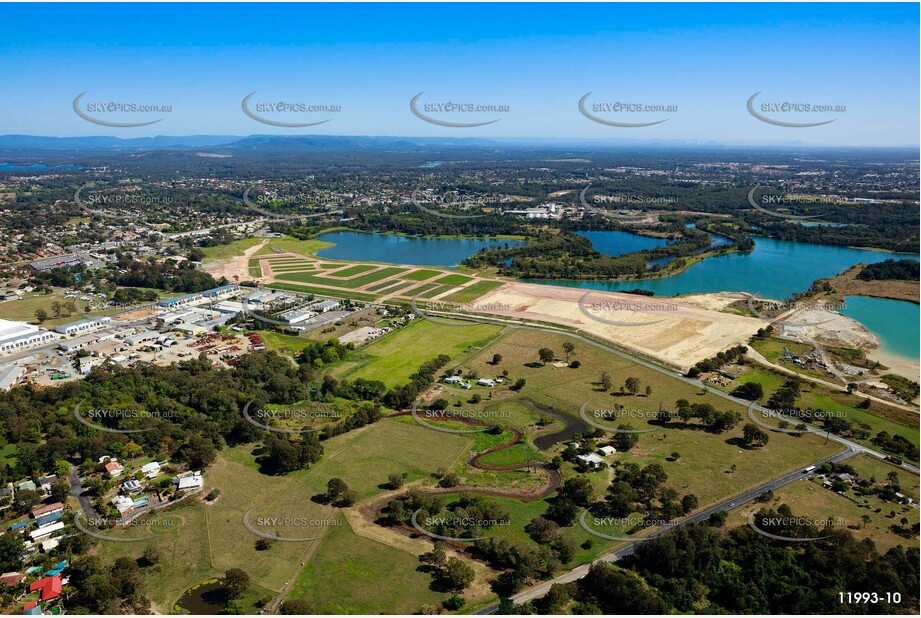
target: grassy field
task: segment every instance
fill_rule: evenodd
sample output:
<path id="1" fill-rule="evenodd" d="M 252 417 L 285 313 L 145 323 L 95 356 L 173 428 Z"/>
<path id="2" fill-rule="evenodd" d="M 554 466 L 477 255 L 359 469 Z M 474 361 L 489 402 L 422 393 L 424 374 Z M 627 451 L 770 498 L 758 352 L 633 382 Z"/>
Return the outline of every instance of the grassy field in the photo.
<path id="1" fill-rule="evenodd" d="M 884 553 L 890 548 L 901 545 L 907 548 L 918 544 L 917 538 L 907 538 L 896 533 L 891 527 L 901 528 L 901 517 L 907 517 L 910 527 L 919 524 L 919 508 L 885 502 L 877 498 L 859 495 L 852 488 L 842 495 L 823 487 L 820 481 L 804 479 L 775 492 L 775 499 L 767 505 L 759 504 L 733 513 L 727 521 L 727 525 L 733 527 L 747 524 L 748 514 L 766 506 L 775 510 L 782 504 L 788 504 L 796 517 L 808 517 L 814 520 L 827 520 L 840 521 L 836 527 L 845 526 L 856 539 L 871 539 L 879 552 Z M 918 477 L 870 456 L 862 455 L 844 461 L 858 472 L 859 478 L 868 480 L 874 477 L 877 482 L 885 482 L 888 472 L 896 472 L 899 476 L 902 493 L 918 501 Z M 868 522 L 864 522 L 864 517 L 870 518 Z M 890 516 L 892 511 L 896 513 L 895 517 Z"/>
<path id="2" fill-rule="evenodd" d="M 456 292 L 450 295 L 446 296 L 444 300 L 455 302 L 470 302 L 492 290 L 499 287 L 504 284 L 499 281 L 479 281 Z"/>
<path id="3" fill-rule="evenodd" d="M 351 279 L 341 280 L 329 279 L 335 274 L 332 273 L 328 276 L 323 276 L 306 273 L 286 273 L 278 276 L 278 280 L 297 282 L 310 284 L 323 285 L 351 290 L 394 276 L 406 271 L 406 268 L 389 267 L 385 267 Z"/>
<path id="4" fill-rule="evenodd" d="M 848 421 L 864 423 L 871 427 L 871 437 L 882 431 L 901 435 L 917 446 L 919 442 L 919 433 L 917 427 L 917 414 L 885 406 L 876 402 L 871 403 L 874 409 L 869 410 L 858 408 L 857 404 L 864 398 L 825 388 L 821 385 L 811 386 L 806 382 L 801 389 L 801 397 L 796 401 L 799 408 L 835 413 Z M 738 378 L 738 383 L 757 382 L 762 384 L 765 396 L 762 402 L 767 401 L 771 394 L 781 387 L 787 377 L 763 367 L 753 365 L 746 368 L 746 373 Z M 856 440 L 868 446 L 873 446 L 869 440 Z"/>
<path id="5" fill-rule="evenodd" d="M 266 284 L 265 287 L 316 295 L 335 298 L 347 298 L 355 300 L 374 302 L 378 297 L 377 295 L 355 292 L 332 288 L 325 288 L 313 286 L 275 282 L 275 283 Z"/>
<path id="6" fill-rule="evenodd" d="M 440 354 L 447 354 L 453 358 L 485 345 L 500 332 L 501 327 L 492 325 L 476 325 L 448 326 L 425 320 L 419 320 L 349 355 L 344 363 L 337 366 L 333 371 L 334 377 L 354 379 L 359 377 L 371 380 L 380 380 L 390 387 L 406 382 L 422 363 Z"/>
<path id="7" fill-rule="evenodd" d="M 262 338 L 268 350 L 272 350 L 276 351 L 283 350 L 288 350 L 292 353 L 299 352 L 310 342 L 305 338 L 285 334 L 267 330 L 256 331 Z"/>
<path id="8" fill-rule="evenodd" d="M 435 283 L 443 285 L 453 286 L 462 285 L 472 280 L 471 278 L 463 275 L 452 274 L 438 279 L 433 282 Z"/>
<path id="9" fill-rule="evenodd" d="M 144 570 L 146 587 L 145 592 L 155 605 L 159 613 L 172 613 L 172 607 L 186 589 L 208 578 L 220 576 L 222 572 L 212 566 L 211 553 L 213 549 L 205 512 L 206 508 L 199 500 L 182 502 L 149 519 L 160 524 L 146 527 L 141 535 L 136 527 L 132 530 L 114 529 L 106 532 L 106 536 L 127 537 L 151 536 L 151 540 L 136 542 L 122 542 L 98 541 L 96 554 L 107 563 L 121 557 L 140 558 L 146 547 L 153 546 L 159 550 L 161 557 L 159 563 Z"/>
<path id="10" fill-rule="evenodd" d="M 333 277 L 351 277 L 358 274 L 372 270 L 376 268 L 374 265 L 364 264 L 359 264 L 347 267 L 343 269 L 328 273 L 328 276 Z"/>
<path id="11" fill-rule="evenodd" d="M 581 361 L 580 369 L 546 366 L 528 366 L 538 361 L 538 348 L 546 347 L 556 351 L 558 357 L 564 357 L 562 345 L 568 338 L 563 335 L 542 333 L 537 338 L 532 331 L 516 330 L 460 365 L 465 375 L 474 370 L 481 377 L 495 376 L 507 369 L 511 383 L 520 377 L 527 381 L 520 393 L 513 393 L 507 385 L 493 388 L 477 387 L 464 393 L 465 399 L 474 393 L 482 393 L 483 402 L 476 405 L 465 403 L 464 408 L 501 407 L 522 397 L 577 418 L 581 402 L 587 402 L 586 411 L 614 409 L 615 403 L 630 411 L 631 418 L 623 418 L 637 429 L 656 429 L 640 436 L 637 446 L 627 453 L 618 453 L 617 460 L 635 462 L 641 466 L 656 462 L 662 464 L 669 475 L 668 483 L 681 494 L 694 493 L 702 506 L 713 503 L 840 450 L 837 444 L 826 445 L 818 437 L 772 434 L 768 446 L 755 450 L 747 450 L 737 445 L 744 421 L 733 430 L 722 434 L 714 434 L 698 428 L 663 428 L 649 424 L 659 407 L 674 409 L 674 402 L 681 397 L 694 403 L 707 402 L 719 410 L 734 409 L 744 416 L 745 409 L 702 389 L 698 389 L 579 341 L 571 358 Z M 640 379 L 640 395 L 619 394 L 619 387 L 629 376 Z M 603 370 L 611 375 L 615 393 L 601 393 L 597 383 Z M 496 352 L 503 357 L 498 365 L 489 364 Z M 669 461 L 672 452 L 680 452 L 679 461 Z M 644 394 L 646 385 L 652 387 L 650 397 Z"/>
<path id="12" fill-rule="evenodd" d="M 430 591 L 431 576 L 416 570 L 420 563 L 415 556 L 357 535 L 347 526 L 335 529 L 324 539 L 313 558 L 299 574 L 287 598 L 307 600 L 313 613 L 320 614 L 378 614 L 382 613 L 407 614 L 415 613 L 424 605 L 437 605 L 446 595 Z"/>
<path id="13" fill-rule="evenodd" d="M 302 255 L 310 255 L 324 248 L 332 246 L 332 243 L 316 240 L 301 240 L 286 236 L 281 238 L 270 238 L 268 244 L 257 252 L 256 255 L 272 255 L 278 253 L 273 248 L 279 249 L 283 252 L 295 253 Z"/>
<path id="14" fill-rule="evenodd" d="M 424 281 L 442 273 L 442 271 L 435 270 L 421 269 L 403 275 L 401 278 L 412 281 Z"/>
<path id="15" fill-rule="evenodd" d="M 244 255 L 245 250 L 262 243 L 263 238 L 245 238 L 228 244 L 211 247 L 203 247 L 202 250 L 205 255 L 205 262 L 224 260 Z"/>

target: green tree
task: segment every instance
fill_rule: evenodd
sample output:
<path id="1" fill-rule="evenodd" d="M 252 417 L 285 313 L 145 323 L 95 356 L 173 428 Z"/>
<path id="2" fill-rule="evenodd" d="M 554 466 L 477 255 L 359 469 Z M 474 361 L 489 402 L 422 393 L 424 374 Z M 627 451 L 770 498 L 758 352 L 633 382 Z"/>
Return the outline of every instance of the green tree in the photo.
<path id="1" fill-rule="evenodd" d="M 246 572 L 238 568 L 231 568 L 225 572 L 222 582 L 222 587 L 229 599 L 239 599 L 243 597 L 250 585 L 250 577 Z"/>

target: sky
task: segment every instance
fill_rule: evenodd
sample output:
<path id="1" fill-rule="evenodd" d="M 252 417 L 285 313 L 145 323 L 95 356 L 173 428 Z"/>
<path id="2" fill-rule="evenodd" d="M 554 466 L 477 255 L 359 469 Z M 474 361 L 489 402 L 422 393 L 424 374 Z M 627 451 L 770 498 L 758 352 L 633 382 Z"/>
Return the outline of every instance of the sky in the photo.
<path id="1" fill-rule="evenodd" d="M 917 4 L 350 4 L 0 4 L 5 30 L 0 40 L 1 92 L 7 108 L 0 116 L 0 134 L 89 136 L 297 134 L 682 140 L 689 143 L 917 146 L 919 141 L 919 10 Z M 431 105 L 445 102 L 508 107 L 507 111 L 447 113 Z M 74 113 L 73 99 L 86 91 L 78 106 L 91 118 L 114 122 L 161 121 L 142 127 L 103 127 Z M 242 99 L 253 92 L 248 108 L 264 120 L 288 122 L 329 122 L 311 127 L 280 127 L 255 120 L 241 110 Z M 168 112 L 106 112 L 107 103 L 171 106 Z M 270 111 L 265 103 L 339 106 L 339 111 Z M 797 112 L 760 105 L 786 103 L 831 105 L 830 112 Z M 745 104 L 757 92 L 754 109 L 767 119 L 791 123 L 833 122 L 819 126 L 787 127 L 754 118 Z M 434 121 L 493 124 L 459 127 L 431 123 L 411 113 L 410 100 L 420 92 L 416 110 Z M 620 123 L 659 124 L 637 127 L 612 126 L 588 119 L 579 109 L 579 100 L 590 93 L 583 106 L 597 119 Z M 665 111 L 632 111 L 605 106 L 618 103 L 665 106 Z"/>

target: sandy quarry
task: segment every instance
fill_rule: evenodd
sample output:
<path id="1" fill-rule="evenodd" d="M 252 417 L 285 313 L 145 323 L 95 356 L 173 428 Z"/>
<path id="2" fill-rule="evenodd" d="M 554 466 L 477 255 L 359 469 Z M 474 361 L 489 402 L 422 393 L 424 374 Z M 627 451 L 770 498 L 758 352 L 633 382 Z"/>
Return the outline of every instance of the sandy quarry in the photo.
<path id="1" fill-rule="evenodd" d="M 759 319 L 718 312 L 688 303 L 680 298 L 660 298 L 599 291 L 589 291 L 582 289 L 520 283 L 508 283 L 476 300 L 477 305 L 489 305 L 490 313 L 569 326 L 609 340 L 618 345 L 684 370 L 698 362 L 736 345 L 746 345 L 749 338 L 767 323 Z M 594 319 L 583 312 L 583 307 L 601 320 Z"/>

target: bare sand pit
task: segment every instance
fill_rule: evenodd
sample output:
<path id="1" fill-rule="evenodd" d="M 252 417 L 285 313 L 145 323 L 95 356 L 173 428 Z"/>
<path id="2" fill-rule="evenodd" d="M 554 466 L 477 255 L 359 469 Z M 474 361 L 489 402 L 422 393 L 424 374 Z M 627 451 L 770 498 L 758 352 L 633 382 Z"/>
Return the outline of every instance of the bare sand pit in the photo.
<path id="1" fill-rule="evenodd" d="M 822 344 L 838 347 L 846 347 L 864 350 L 870 360 L 878 361 L 890 369 L 883 373 L 893 373 L 918 382 L 921 365 L 917 360 L 905 358 L 891 353 L 880 347 L 879 337 L 856 320 L 837 313 L 810 308 L 801 309 L 784 316 L 785 321 L 794 323 L 794 325 L 783 325 L 783 335 L 801 341 L 814 340 Z"/>
<path id="2" fill-rule="evenodd" d="M 254 278 L 249 275 L 249 259 L 270 241 L 265 239 L 258 244 L 244 250 L 243 255 L 234 257 L 228 260 L 210 266 L 203 270 L 217 279 L 225 277 L 230 281 L 237 282 L 243 280 L 249 280 Z"/>
<path id="3" fill-rule="evenodd" d="M 801 341 L 806 341 L 810 339 L 833 346 L 858 348 L 866 350 L 878 347 L 879 343 L 879 338 L 860 323 L 853 319 L 838 313 L 815 308 L 803 308 L 784 314 L 782 318 L 784 322 L 782 329 L 785 336 Z"/>
<path id="4" fill-rule="evenodd" d="M 767 324 L 765 320 L 720 312 L 685 302 L 683 298 L 658 298 L 619 293 L 512 282 L 508 283 L 478 299 L 475 304 L 488 307 L 493 314 L 573 327 L 682 370 L 687 370 L 697 362 L 737 345 L 746 345 L 750 337 Z"/>

